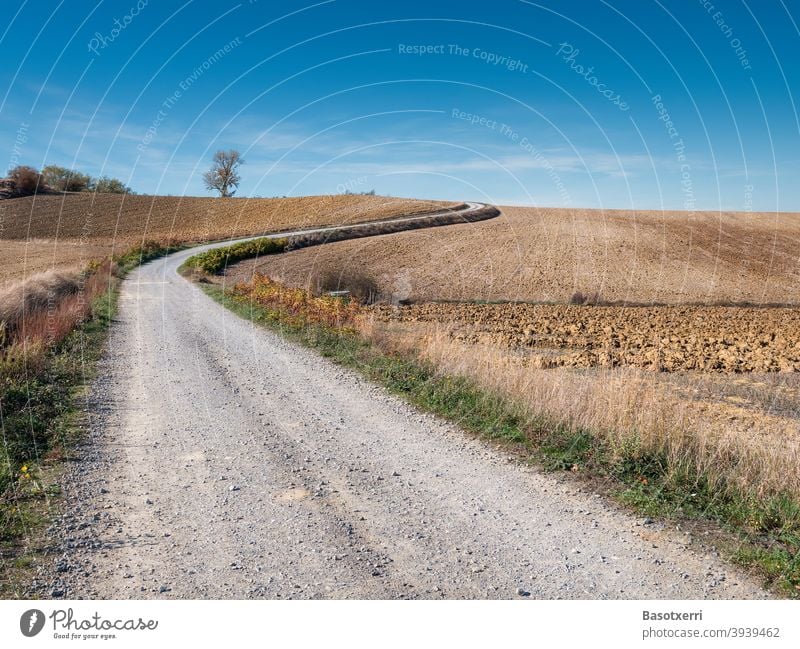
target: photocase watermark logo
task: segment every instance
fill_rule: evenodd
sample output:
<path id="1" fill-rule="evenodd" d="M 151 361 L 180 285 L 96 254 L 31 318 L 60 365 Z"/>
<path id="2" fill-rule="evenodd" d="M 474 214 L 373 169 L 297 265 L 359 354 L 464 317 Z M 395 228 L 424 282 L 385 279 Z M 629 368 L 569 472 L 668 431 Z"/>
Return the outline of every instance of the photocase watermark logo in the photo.
<path id="1" fill-rule="evenodd" d="M 585 67 L 577 61 L 580 50 L 567 42 L 562 42 L 557 50 L 556 55 L 561 57 L 564 62 L 579 76 L 585 79 L 589 85 L 593 87 L 610 102 L 622 111 L 626 111 L 630 108 L 626 101 L 623 101 L 621 95 L 614 90 L 608 87 L 605 83 L 600 81 L 594 73 L 594 66 Z"/>
<path id="2" fill-rule="evenodd" d="M 122 618 L 107 618 L 95 611 L 91 616 L 83 617 L 76 615 L 72 608 L 67 609 L 54 609 L 47 615 L 39 609 L 29 609 L 20 616 L 20 631 L 26 637 L 33 637 L 39 634 L 47 624 L 50 630 L 46 634 L 52 634 L 53 639 L 60 640 L 106 640 L 119 638 L 129 632 L 142 632 L 155 631 L 159 625 L 159 621 L 140 617 Z"/>
<path id="3" fill-rule="evenodd" d="M 115 27 L 111 29 L 109 33 L 104 35 L 99 32 L 95 32 L 88 44 L 88 50 L 99 56 L 100 54 L 99 50 L 104 49 L 114 42 L 117 38 L 131 23 L 148 4 L 148 0 L 139 0 L 135 6 L 131 7 L 128 13 L 121 19 L 115 18 L 114 23 Z"/>
<path id="4" fill-rule="evenodd" d="M 45 622 L 45 616 L 43 612 L 37 609 L 31 609 L 24 612 L 20 619 L 20 629 L 23 635 L 27 637 L 33 637 L 43 630 Z"/>

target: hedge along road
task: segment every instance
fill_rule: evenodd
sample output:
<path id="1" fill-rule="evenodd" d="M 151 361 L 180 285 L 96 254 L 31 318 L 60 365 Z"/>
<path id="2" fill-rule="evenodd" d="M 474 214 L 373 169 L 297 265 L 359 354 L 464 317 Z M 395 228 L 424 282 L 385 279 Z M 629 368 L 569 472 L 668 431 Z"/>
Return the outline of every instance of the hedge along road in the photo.
<path id="1" fill-rule="evenodd" d="M 769 595 L 717 558 L 687 549 L 680 534 L 630 516 L 579 490 L 573 482 L 526 467 L 451 425 L 418 411 L 353 373 L 228 312 L 175 271 L 198 248 L 177 253 L 137 269 L 122 284 L 118 317 L 90 399 L 90 432 L 65 480 L 66 510 L 55 531 L 61 540 L 54 571 L 42 575 L 47 596 L 73 598 L 514 598 L 761 598 Z"/>

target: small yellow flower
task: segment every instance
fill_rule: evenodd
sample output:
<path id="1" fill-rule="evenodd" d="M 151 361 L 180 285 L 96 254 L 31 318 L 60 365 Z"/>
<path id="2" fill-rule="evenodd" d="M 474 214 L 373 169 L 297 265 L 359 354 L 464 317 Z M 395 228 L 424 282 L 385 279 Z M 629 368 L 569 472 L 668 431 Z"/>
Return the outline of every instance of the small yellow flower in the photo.
<path id="1" fill-rule="evenodd" d="M 21 472 L 26 473 L 28 471 L 28 467 L 27 465 L 23 465 L 21 468 Z"/>

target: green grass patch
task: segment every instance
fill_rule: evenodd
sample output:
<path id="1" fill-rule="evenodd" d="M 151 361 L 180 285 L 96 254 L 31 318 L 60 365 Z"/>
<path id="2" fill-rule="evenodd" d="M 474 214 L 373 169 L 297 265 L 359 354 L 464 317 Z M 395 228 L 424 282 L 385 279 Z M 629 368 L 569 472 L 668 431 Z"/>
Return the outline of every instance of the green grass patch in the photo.
<path id="1" fill-rule="evenodd" d="M 114 258 L 118 268 L 118 276 L 123 277 L 138 266 L 162 257 L 190 246 L 182 242 L 172 242 L 164 243 L 156 241 L 144 241 L 143 243 Z"/>
<path id="2" fill-rule="evenodd" d="M 786 497 L 757 498 L 731 488 L 711 488 L 706 477 L 693 472 L 692 468 L 671 466 L 665 457 L 644 453 L 634 443 L 622 448 L 612 448 L 599 437 L 586 430 L 572 430 L 558 423 L 531 416 L 517 403 L 485 389 L 470 379 L 442 374 L 432 365 L 412 357 L 386 353 L 353 333 L 339 331 L 318 325 L 297 325 L 275 310 L 265 308 L 214 285 L 203 285 L 207 294 L 237 314 L 272 328 L 289 339 L 314 349 L 336 363 L 353 369 L 424 410 L 451 420 L 470 432 L 512 445 L 525 458 L 548 470 L 574 473 L 590 480 L 606 494 L 640 514 L 676 521 L 692 522 L 712 527 L 714 541 L 721 545 L 727 558 L 759 573 L 767 585 L 783 596 L 800 596 L 800 510 L 797 503 Z"/>
<path id="3" fill-rule="evenodd" d="M 195 269 L 211 275 L 217 274 L 225 269 L 229 265 L 234 264 L 240 261 L 261 256 L 281 253 L 285 251 L 288 244 L 287 238 L 278 239 L 266 237 L 242 242 L 223 247 L 213 249 L 195 255 L 186 260 L 182 267 Z"/>

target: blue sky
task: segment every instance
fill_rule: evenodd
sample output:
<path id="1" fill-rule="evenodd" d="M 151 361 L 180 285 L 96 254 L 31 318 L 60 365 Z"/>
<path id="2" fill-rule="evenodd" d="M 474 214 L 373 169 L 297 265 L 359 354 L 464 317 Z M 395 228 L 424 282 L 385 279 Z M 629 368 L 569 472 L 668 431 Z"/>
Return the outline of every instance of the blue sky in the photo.
<path id="1" fill-rule="evenodd" d="M 246 159 L 239 196 L 330 194 L 347 190 L 406 196 L 552 206 L 652 209 L 800 211 L 800 123 L 798 115 L 800 7 L 786 0 L 686 0 L 679 2 L 628 0 L 574 2 L 502 0 L 485 3 L 440 1 L 389 3 L 346 0 L 221 3 L 199 0 L 182 3 L 151 0 L 5 2 L 4 15 L 12 20 L 0 29 L 0 118 L 7 166 L 56 164 L 120 178 L 140 193 L 207 195 L 200 178 L 216 148 L 238 148 Z"/>

